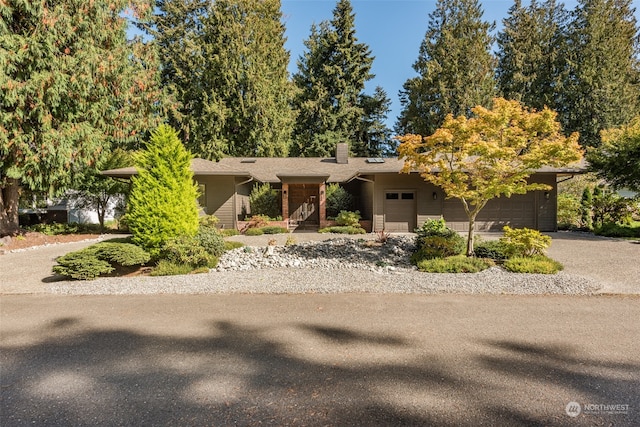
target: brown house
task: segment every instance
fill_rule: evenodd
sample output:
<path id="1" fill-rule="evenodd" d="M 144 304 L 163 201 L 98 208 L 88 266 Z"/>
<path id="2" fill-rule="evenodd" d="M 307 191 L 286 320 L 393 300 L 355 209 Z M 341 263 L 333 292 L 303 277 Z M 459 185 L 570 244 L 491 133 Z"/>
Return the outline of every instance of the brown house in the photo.
<path id="1" fill-rule="evenodd" d="M 400 174 L 404 162 L 397 158 L 349 158 L 347 144 L 338 144 L 335 158 L 224 158 L 217 162 L 194 158 L 192 165 L 195 178 L 200 185 L 203 194 L 199 201 L 206 214 L 216 215 L 225 228 L 237 228 L 246 215 L 251 215 L 249 195 L 253 186 L 259 183 L 269 183 L 282 194 L 282 218 L 292 228 L 312 229 L 328 225 L 325 200 L 326 184 L 338 183 L 354 196 L 356 209 L 360 211 L 366 227 L 374 231 L 406 232 L 412 231 L 428 219 L 444 218 L 449 226 L 460 231 L 466 231 L 468 222 L 460 200 L 446 198 L 441 189 L 423 180 L 418 173 Z M 477 231 L 501 230 L 504 225 L 533 228 L 543 231 L 555 231 L 557 226 L 557 182 L 560 177 L 582 173 L 582 167 L 570 167 L 561 169 L 543 168 L 532 175 L 531 181 L 549 184 L 552 190 L 530 192 L 526 194 L 494 199 L 479 214 L 476 223 Z M 133 167 L 102 172 L 107 176 L 128 177 L 136 173 Z"/>

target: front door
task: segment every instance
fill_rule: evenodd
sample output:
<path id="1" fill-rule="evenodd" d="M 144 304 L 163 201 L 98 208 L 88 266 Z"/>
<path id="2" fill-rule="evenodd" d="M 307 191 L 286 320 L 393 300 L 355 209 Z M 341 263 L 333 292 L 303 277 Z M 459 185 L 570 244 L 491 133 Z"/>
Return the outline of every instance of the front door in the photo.
<path id="1" fill-rule="evenodd" d="M 319 226 L 319 184 L 289 184 L 289 208 L 290 210 L 289 219 L 297 223 L 299 228 L 308 228 L 313 229 Z"/>

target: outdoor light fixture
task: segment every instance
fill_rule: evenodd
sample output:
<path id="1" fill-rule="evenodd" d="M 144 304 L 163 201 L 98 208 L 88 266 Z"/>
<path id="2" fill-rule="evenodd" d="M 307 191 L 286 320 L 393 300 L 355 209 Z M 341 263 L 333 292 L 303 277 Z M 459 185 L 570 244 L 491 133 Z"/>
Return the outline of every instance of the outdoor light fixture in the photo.
<path id="1" fill-rule="evenodd" d="M 550 194 L 548 191 L 544 193 L 545 200 L 546 198 L 547 200 L 550 199 Z"/>
<path id="2" fill-rule="evenodd" d="M 432 196 L 433 200 L 437 200 L 438 196 L 437 192 L 434 191 L 432 194 Z"/>

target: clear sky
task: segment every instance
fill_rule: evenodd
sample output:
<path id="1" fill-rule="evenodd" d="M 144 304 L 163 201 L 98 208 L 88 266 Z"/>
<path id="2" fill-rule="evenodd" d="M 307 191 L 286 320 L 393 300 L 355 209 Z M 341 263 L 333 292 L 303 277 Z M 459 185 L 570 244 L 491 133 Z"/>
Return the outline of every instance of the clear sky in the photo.
<path id="1" fill-rule="evenodd" d="M 381 86 L 387 93 L 392 102 L 392 108 L 387 121 L 388 126 L 392 129 L 400 110 L 398 93 L 407 79 L 416 75 L 412 67 L 418 56 L 419 47 L 425 35 L 429 19 L 428 16 L 433 10 L 437 0 L 350 0 L 355 14 L 356 36 L 360 42 L 368 44 L 375 58 L 371 71 L 377 76 L 368 83 L 366 91 L 371 94 L 376 86 Z M 281 0 L 282 4 L 283 21 L 286 27 L 286 48 L 290 51 L 291 57 L 289 68 L 291 74 L 297 70 L 296 62 L 305 49 L 303 43 L 309 36 L 312 24 L 331 19 L 337 0 Z M 482 0 L 485 21 L 496 22 L 496 33 L 500 28 L 509 8 L 513 4 L 513 0 Z M 564 0 L 567 10 L 574 10 L 577 0 Z"/>

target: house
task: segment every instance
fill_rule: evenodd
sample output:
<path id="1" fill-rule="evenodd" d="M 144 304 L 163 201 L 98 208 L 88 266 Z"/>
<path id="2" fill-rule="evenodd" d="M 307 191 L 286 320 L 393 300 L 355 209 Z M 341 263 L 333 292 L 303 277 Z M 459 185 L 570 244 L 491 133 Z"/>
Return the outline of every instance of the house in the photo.
<path id="1" fill-rule="evenodd" d="M 468 221 L 461 202 L 456 199 L 446 199 L 443 190 L 426 181 L 417 173 L 400 173 L 405 162 L 397 158 L 349 158 L 347 144 L 338 144 L 334 158 L 242 158 L 228 157 L 216 162 L 196 158 L 191 162 L 194 176 L 201 188 L 202 196 L 199 201 L 205 212 L 217 216 L 224 228 L 238 228 L 239 223 L 252 212 L 248 196 L 256 183 L 268 183 L 282 194 L 282 218 L 291 227 L 314 229 L 328 225 L 325 202 L 326 184 L 339 183 L 355 198 L 355 209 L 360 211 L 366 228 L 375 231 L 403 232 L 412 231 L 428 219 L 444 218 L 449 226 L 460 231 L 467 231 Z M 577 166 L 564 168 L 542 168 L 530 177 L 531 181 L 549 184 L 550 191 L 536 191 L 507 198 L 503 197 L 491 200 L 476 218 L 477 231 L 501 230 L 504 225 L 533 228 L 542 231 L 556 231 L 557 181 L 563 177 L 569 177 L 583 172 L 583 167 Z M 133 167 L 102 172 L 106 175 L 116 177 L 129 177 L 136 173 Z"/>

